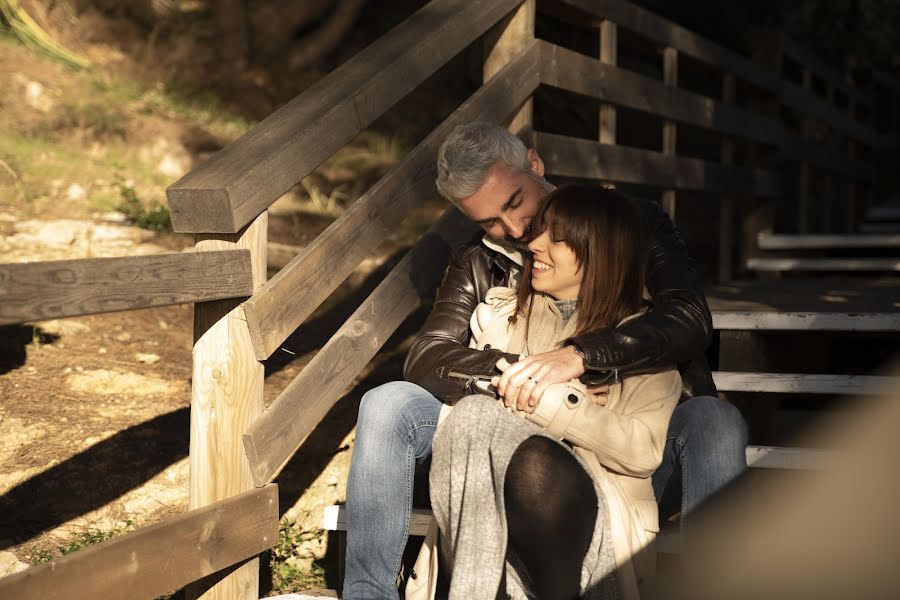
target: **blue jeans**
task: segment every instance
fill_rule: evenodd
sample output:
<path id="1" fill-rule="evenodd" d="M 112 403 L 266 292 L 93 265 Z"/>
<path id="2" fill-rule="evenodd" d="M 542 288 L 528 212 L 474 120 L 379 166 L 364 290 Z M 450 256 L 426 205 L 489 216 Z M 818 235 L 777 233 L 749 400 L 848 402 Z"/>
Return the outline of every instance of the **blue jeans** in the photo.
<path id="1" fill-rule="evenodd" d="M 674 494 L 680 494 L 680 502 L 673 512 L 680 511 L 684 519 L 706 499 L 740 475 L 747 468 L 746 457 L 747 432 L 745 423 L 739 411 L 732 405 L 715 397 L 701 396 L 683 402 L 677 406 L 671 418 L 661 465 L 653 475 L 652 480 L 657 502 L 661 505 Z"/>
<path id="2" fill-rule="evenodd" d="M 343 596 L 344 600 L 398 600 L 396 582 L 408 534 L 416 462 L 423 462 L 429 457 L 441 403 L 423 388 L 407 382 L 392 382 L 369 391 L 362 399 L 347 487 L 347 544 Z M 662 465 L 652 479 L 658 499 L 670 483 L 681 488 L 681 508 L 687 513 L 704 499 L 738 475 L 745 467 L 746 428 L 739 412 L 729 404 L 713 397 L 699 397 L 684 402 L 676 408 L 670 423 Z M 671 477 L 676 472 L 682 473 L 680 478 Z"/>

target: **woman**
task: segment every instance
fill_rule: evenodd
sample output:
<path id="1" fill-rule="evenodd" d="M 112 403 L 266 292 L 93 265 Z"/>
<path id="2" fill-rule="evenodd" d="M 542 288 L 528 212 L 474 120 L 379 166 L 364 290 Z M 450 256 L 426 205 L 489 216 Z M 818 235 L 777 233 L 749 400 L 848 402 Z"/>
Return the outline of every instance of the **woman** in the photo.
<path id="1" fill-rule="evenodd" d="M 430 480 L 432 505 L 439 528 L 442 563 L 451 569 L 450 598 L 494 598 L 500 592 L 515 598 L 638 598 L 638 584 L 651 577 L 654 566 L 652 550 L 645 550 L 658 529 L 657 512 L 650 477 L 661 459 L 669 419 L 681 392 L 680 376 L 676 370 L 637 376 L 613 383 L 603 395 L 593 395 L 577 381 L 549 387 L 536 405 L 519 412 L 487 395 L 467 397 L 445 412 L 434 438 Z M 518 289 L 493 288 L 471 318 L 472 346 L 482 349 L 489 347 L 526 355 L 553 350 L 581 333 L 617 326 L 645 308 L 643 279 L 648 236 L 638 207 L 616 191 L 573 185 L 551 193 L 533 220 L 534 239 L 530 243 Z"/>

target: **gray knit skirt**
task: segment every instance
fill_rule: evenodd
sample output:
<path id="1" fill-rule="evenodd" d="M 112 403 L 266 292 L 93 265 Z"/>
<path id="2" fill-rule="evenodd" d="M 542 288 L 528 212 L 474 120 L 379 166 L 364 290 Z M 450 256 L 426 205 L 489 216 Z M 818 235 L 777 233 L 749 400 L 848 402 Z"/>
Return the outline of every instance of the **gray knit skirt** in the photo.
<path id="1" fill-rule="evenodd" d="M 515 557 L 507 554 L 507 526 L 504 505 L 504 484 L 507 468 L 513 454 L 522 442 L 534 435 L 546 435 L 538 426 L 507 410 L 495 399 L 485 396 L 470 396 L 459 401 L 437 430 L 433 443 L 430 489 L 432 507 L 441 532 L 440 552 L 442 564 L 451 570 L 450 600 L 494 600 L 505 570 L 507 593 L 515 600 L 533 598 L 525 573 Z M 592 539 L 582 567 L 581 589 L 583 597 L 593 600 L 616 600 L 620 596 L 615 578 L 615 561 L 609 529 L 609 516 L 603 494 L 595 480 L 594 485 L 598 500 L 598 511 Z"/>

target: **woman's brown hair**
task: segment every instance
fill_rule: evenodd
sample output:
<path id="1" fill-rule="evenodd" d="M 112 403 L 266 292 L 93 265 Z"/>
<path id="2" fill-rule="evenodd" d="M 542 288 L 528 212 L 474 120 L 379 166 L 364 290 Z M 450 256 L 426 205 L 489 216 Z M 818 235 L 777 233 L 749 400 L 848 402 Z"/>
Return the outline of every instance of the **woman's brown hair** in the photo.
<path id="1" fill-rule="evenodd" d="M 579 305 L 577 327 L 574 336 L 616 326 L 625 318 L 637 312 L 641 309 L 649 241 L 649 234 L 643 213 L 635 201 L 614 190 L 583 185 L 571 185 L 558 188 L 545 198 L 532 220 L 531 232 L 536 237 L 547 229 L 553 242 L 565 242 L 574 252 L 578 265 L 584 272 L 578 296 Z M 534 292 L 531 279 L 533 255 L 526 252 L 523 274 L 519 283 L 516 314 L 529 318 Z"/>

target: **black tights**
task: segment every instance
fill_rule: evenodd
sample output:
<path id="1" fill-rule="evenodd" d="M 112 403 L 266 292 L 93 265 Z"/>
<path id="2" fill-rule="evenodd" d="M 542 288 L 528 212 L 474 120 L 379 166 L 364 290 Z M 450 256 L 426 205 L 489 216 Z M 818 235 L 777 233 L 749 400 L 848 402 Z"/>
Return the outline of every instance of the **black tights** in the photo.
<path id="1" fill-rule="evenodd" d="M 591 478 L 573 456 L 553 440 L 542 436 L 532 436 L 524 441 L 513 454 L 505 477 L 504 494 L 510 548 L 520 559 L 540 600 L 573 600 L 580 596 L 581 567 L 590 544 L 597 515 L 597 497 Z"/>

